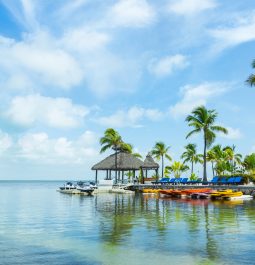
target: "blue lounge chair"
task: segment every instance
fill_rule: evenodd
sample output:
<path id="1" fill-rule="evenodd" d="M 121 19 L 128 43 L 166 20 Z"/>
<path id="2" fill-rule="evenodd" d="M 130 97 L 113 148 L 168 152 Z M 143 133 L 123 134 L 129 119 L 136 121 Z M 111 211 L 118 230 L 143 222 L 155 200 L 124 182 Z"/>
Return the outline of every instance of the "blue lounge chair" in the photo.
<path id="1" fill-rule="evenodd" d="M 169 180 L 171 179 L 167 178 L 163 178 L 158 182 L 163 183 L 169 183 Z"/>
<path id="2" fill-rule="evenodd" d="M 235 183 L 235 177 L 231 177 L 227 179 L 227 183 L 225 184 L 230 184 L 228 185 L 233 184 Z"/>
<path id="3" fill-rule="evenodd" d="M 174 184 L 175 184 L 175 182 L 176 178 L 171 178 L 173 179 L 170 179 L 169 183 Z"/>
<path id="4" fill-rule="evenodd" d="M 227 184 L 227 178 L 224 177 L 220 179 L 219 180 L 217 184 Z"/>
<path id="5" fill-rule="evenodd" d="M 238 185 L 239 183 L 239 185 L 243 183 L 243 177 L 238 176 L 240 177 L 235 177 L 234 184 Z"/>
<path id="6" fill-rule="evenodd" d="M 188 182 L 188 178 L 184 178 L 181 180 L 181 184 L 187 184 Z"/>
<path id="7" fill-rule="evenodd" d="M 182 178 L 176 178 L 174 183 L 176 184 L 180 184 L 182 180 Z"/>
<path id="8" fill-rule="evenodd" d="M 214 185 L 218 183 L 219 178 L 220 177 L 217 176 L 213 177 L 213 178 L 209 183 L 209 184 L 213 184 Z"/>

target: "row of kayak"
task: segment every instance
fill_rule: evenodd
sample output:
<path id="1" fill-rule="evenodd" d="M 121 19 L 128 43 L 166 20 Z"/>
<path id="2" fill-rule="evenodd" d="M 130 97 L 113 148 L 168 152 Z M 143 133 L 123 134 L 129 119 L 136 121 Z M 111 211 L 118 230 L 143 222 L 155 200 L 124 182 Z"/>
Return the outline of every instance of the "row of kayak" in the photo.
<path id="1" fill-rule="evenodd" d="M 253 199 L 253 196 L 249 195 L 245 195 L 240 191 L 234 191 L 230 189 L 226 190 L 221 190 L 217 191 L 210 188 L 201 188 L 199 189 L 189 189 L 177 190 L 169 189 L 171 190 L 153 189 L 143 189 L 143 193 L 147 193 L 157 194 L 160 196 L 169 197 L 186 198 L 186 197 L 194 199 L 210 199 L 214 200 L 218 199 L 229 200 L 248 200 Z"/>

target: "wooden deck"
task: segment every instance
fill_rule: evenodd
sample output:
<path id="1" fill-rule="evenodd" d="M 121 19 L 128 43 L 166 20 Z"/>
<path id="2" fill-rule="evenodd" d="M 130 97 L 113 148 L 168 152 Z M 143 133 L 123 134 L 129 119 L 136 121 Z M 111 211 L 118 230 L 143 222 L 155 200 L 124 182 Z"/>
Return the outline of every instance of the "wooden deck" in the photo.
<path id="1" fill-rule="evenodd" d="M 245 194 L 250 195 L 255 195 L 255 185 L 204 185 L 200 184 L 194 185 L 183 185 L 159 184 L 135 184 L 131 186 L 130 186 L 129 190 L 130 189 L 138 192 L 145 188 L 165 189 L 177 189 L 175 190 L 192 189 L 203 188 L 209 187 L 216 190 L 229 189 L 235 190 L 237 191 L 241 191 Z"/>

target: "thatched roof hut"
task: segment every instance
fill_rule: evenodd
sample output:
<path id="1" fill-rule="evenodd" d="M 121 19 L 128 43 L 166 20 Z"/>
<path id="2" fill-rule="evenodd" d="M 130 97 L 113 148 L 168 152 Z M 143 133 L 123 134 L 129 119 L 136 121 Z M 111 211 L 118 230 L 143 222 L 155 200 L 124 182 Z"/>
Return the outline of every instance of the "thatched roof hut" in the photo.
<path id="1" fill-rule="evenodd" d="M 141 173 L 143 177 L 143 170 L 145 170 L 146 172 L 146 178 L 147 176 L 147 171 L 153 169 L 156 170 L 156 174 L 159 167 L 159 166 L 153 159 L 150 154 L 147 155 L 145 160 L 144 162 L 132 154 L 122 151 L 118 151 L 117 154 L 117 164 L 116 161 L 116 154 L 112 154 L 93 166 L 92 169 L 96 171 L 96 176 L 95 178 L 97 183 L 97 177 L 98 171 L 106 171 L 106 179 L 111 179 L 111 172 L 115 170 L 115 178 L 117 183 L 117 179 L 120 180 L 120 178 L 124 179 L 124 172 L 126 171 L 133 172 L 133 179 L 135 176 L 135 172 L 137 171 L 141 172 Z M 122 177 L 119 175 L 122 174 Z"/>
<path id="2" fill-rule="evenodd" d="M 145 160 L 144 159 L 144 163 L 142 167 L 145 169 L 157 169 L 159 168 L 159 164 L 155 162 L 150 153 L 148 153 Z"/>
<path id="3" fill-rule="evenodd" d="M 115 166 L 115 154 L 113 154 L 104 159 L 100 162 L 96 164 L 92 167 L 92 170 L 119 170 L 123 171 L 132 170 L 139 170 L 142 166 L 143 168 L 143 161 L 142 161 L 133 155 L 129 153 L 123 152 L 118 152 L 117 155 L 117 163 Z"/>

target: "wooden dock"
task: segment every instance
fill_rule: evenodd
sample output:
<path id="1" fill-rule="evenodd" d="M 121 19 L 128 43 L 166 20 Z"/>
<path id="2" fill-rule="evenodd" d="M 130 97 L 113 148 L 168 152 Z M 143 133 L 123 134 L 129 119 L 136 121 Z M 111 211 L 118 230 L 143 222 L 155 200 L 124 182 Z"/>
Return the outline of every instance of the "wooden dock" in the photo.
<path id="1" fill-rule="evenodd" d="M 200 184 L 194 185 L 177 185 L 167 184 L 163 183 L 165 184 L 135 184 L 129 187 L 129 189 L 134 191 L 138 192 L 144 189 L 144 188 L 153 189 L 173 189 L 177 190 L 192 189 L 205 188 L 209 187 L 216 190 L 229 189 L 231 189 L 237 191 L 241 191 L 246 195 L 255 195 L 255 185 L 204 185 Z"/>

